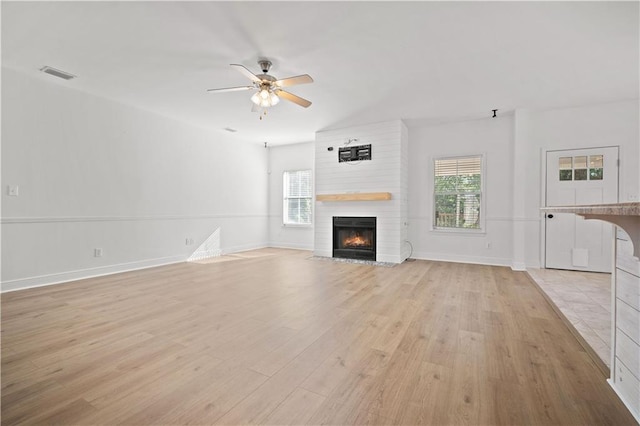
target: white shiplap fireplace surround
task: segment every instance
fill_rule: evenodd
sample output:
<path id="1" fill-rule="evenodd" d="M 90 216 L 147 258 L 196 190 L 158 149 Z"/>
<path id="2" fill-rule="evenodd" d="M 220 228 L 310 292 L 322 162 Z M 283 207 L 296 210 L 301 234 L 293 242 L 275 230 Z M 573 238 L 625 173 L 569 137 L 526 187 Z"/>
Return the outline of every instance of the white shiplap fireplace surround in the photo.
<path id="1" fill-rule="evenodd" d="M 376 201 L 315 201 L 315 219 L 314 252 L 315 256 L 332 257 L 333 243 L 332 224 L 334 216 L 344 216 L 377 217 L 377 262 L 401 263 L 408 257 L 410 250 L 407 240 L 408 212 L 408 132 L 404 123 L 399 120 L 347 128 L 317 132 L 315 146 L 315 195 L 374 193 L 387 192 L 391 194 L 391 199 Z M 371 144 L 371 160 L 338 163 L 338 152 L 340 147 Z"/>

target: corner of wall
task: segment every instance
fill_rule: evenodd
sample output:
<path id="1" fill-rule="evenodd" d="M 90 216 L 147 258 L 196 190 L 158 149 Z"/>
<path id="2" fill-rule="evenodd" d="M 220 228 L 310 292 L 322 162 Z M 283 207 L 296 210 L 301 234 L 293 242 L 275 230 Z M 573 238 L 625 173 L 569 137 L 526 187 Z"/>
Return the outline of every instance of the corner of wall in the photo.
<path id="1" fill-rule="evenodd" d="M 510 266 L 513 271 L 526 271 L 527 266 L 526 265 L 524 262 L 512 262 L 511 266 Z"/>

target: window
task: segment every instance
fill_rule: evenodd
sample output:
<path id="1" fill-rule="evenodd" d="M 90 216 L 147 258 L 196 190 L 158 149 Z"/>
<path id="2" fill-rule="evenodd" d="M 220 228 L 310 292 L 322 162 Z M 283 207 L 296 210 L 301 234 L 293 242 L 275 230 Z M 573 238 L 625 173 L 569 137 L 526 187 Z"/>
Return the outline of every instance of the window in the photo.
<path id="1" fill-rule="evenodd" d="M 589 155 L 591 156 L 559 157 L 559 181 L 569 181 L 573 180 L 577 181 L 582 180 L 603 180 L 603 155 Z"/>
<path id="2" fill-rule="evenodd" d="M 481 229 L 482 171 L 482 156 L 476 156 L 434 159 L 434 229 Z"/>
<path id="3" fill-rule="evenodd" d="M 312 199 L 311 170 L 300 170 L 298 171 L 285 171 L 283 175 L 283 223 L 286 225 L 310 225 L 312 213 Z"/>

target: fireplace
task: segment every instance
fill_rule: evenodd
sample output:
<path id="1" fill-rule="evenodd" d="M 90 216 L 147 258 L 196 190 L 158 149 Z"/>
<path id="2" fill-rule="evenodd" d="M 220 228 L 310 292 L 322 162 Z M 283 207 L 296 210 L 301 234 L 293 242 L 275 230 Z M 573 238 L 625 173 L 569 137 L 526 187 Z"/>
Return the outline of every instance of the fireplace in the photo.
<path id="1" fill-rule="evenodd" d="M 333 258 L 344 258 L 368 260 L 376 261 L 376 217 L 333 217 Z"/>

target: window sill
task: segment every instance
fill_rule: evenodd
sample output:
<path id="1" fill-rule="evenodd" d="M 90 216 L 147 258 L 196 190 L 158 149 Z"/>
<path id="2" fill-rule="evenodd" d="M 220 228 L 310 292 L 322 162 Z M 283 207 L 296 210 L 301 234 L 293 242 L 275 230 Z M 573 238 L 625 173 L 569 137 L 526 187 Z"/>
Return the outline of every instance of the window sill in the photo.
<path id="1" fill-rule="evenodd" d="M 469 229 L 435 228 L 431 228 L 429 232 L 436 234 L 440 234 L 444 235 L 449 234 L 457 235 L 472 236 L 482 236 L 486 235 L 486 229 Z"/>
<path id="2" fill-rule="evenodd" d="M 313 228 L 313 224 L 282 224 L 282 227 L 285 228 Z"/>

